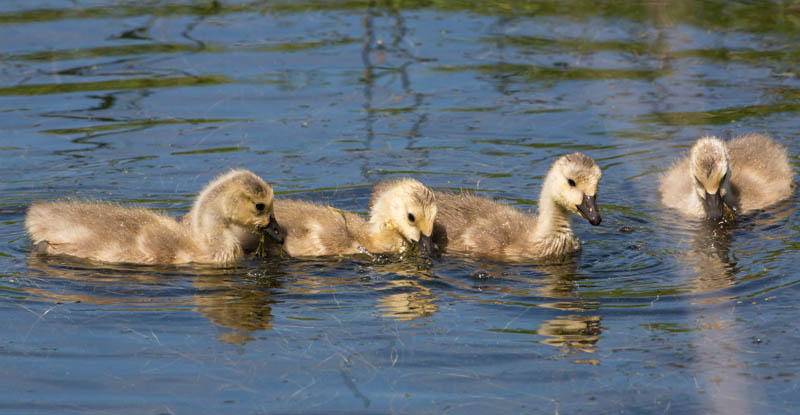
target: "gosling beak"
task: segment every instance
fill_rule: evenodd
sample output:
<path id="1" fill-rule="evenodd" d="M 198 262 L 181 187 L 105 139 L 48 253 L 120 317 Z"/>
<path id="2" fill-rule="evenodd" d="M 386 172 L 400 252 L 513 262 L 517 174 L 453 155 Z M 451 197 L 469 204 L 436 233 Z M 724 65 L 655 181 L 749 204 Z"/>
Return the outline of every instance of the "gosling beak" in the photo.
<path id="1" fill-rule="evenodd" d="M 285 238 L 285 233 L 284 229 L 280 227 L 274 216 L 270 216 L 269 223 L 264 227 L 260 229 L 274 240 L 274 241 L 282 244 Z"/>
<path id="2" fill-rule="evenodd" d="M 584 194 L 584 196 L 581 204 L 577 206 L 577 208 L 582 217 L 586 219 L 591 225 L 596 226 L 601 223 L 602 219 L 597 208 L 596 201 L 596 195 L 590 196 Z"/>
<path id="3" fill-rule="evenodd" d="M 738 201 L 733 192 L 729 191 L 722 198 L 723 203 L 735 214 L 738 213 L 739 209 Z"/>
<path id="4" fill-rule="evenodd" d="M 432 240 L 430 236 L 420 233 L 420 238 L 416 243 L 419 249 L 424 255 L 428 257 L 432 257 L 436 254 L 436 250 L 434 249 L 435 245 Z"/>
<path id="5" fill-rule="evenodd" d="M 723 199 L 720 195 L 720 191 L 719 190 L 713 194 L 707 193 L 703 203 L 707 218 L 713 221 L 717 221 L 721 219 L 724 213 Z"/>

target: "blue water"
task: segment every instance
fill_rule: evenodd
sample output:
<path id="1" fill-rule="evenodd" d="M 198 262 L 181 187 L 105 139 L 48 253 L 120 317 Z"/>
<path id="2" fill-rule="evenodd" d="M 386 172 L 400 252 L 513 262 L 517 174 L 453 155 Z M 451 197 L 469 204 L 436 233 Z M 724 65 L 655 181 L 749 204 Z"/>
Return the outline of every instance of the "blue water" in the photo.
<path id="1" fill-rule="evenodd" d="M 8 1 L 0 5 L 0 305 L 0 413 L 510 413 L 794 413 L 800 404 L 798 340 L 800 220 L 798 196 L 714 231 L 662 207 L 656 192 L 659 175 L 700 136 L 765 132 L 788 147 L 794 171 L 800 171 L 798 131 L 800 9 L 792 2 L 455 2 L 133 2 L 97 1 Z M 409 175 L 436 189 L 471 189 L 533 212 L 544 173 L 556 156 L 577 150 L 591 155 L 604 171 L 598 194 L 603 222 L 598 228 L 573 220 L 584 251 L 570 263 L 550 266 L 491 262 L 449 256 L 437 261 L 375 262 L 362 257 L 309 260 L 250 259 L 230 268 L 115 266 L 33 255 L 22 221 L 32 201 L 69 197 L 149 207 L 183 215 L 204 183 L 233 167 L 249 168 L 272 183 L 279 197 L 297 197 L 365 213 L 372 183 Z"/>

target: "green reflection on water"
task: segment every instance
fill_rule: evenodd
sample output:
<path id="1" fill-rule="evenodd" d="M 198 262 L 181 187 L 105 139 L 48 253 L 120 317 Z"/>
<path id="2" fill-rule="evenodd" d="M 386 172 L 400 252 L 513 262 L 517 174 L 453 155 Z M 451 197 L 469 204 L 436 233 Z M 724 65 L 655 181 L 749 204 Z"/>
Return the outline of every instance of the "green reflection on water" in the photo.
<path id="1" fill-rule="evenodd" d="M 637 79 L 651 81 L 668 73 L 667 69 L 608 69 L 586 68 L 555 68 L 533 65 L 523 65 L 503 63 L 495 64 L 467 65 L 446 65 L 434 67 L 434 71 L 453 72 L 476 71 L 491 74 L 502 73 L 507 75 L 520 76 L 532 81 L 559 80 L 599 80 L 622 79 Z"/>
<path id="2" fill-rule="evenodd" d="M 637 54 L 643 54 L 652 46 L 648 43 L 642 42 L 608 41 L 593 41 L 581 39 L 552 39 L 539 37 L 523 36 L 503 36 L 502 41 L 510 45 L 540 50 L 563 50 L 573 52 L 616 51 L 621 52 L 629 52 Z M 496 42 L 499 39 L 486 39 L 486 41 Z"/>
<path id="3" fill-rule="evenodd" d="M 8 87 L 0 87 L 0 96 L 29 96 L 66 93 L 108 90 L 139 89 L 194 86 L 217 85 L 225 84 L 230 82 L 225 76 L 200 76 L 195 77 L 149 78 L 141 78 L 86 82 L 23 85 Z"/>
<path id="4" fill-rule="evenodd" d="M 42 130 L 42 133 L 56 134 L 60 135 L 83 134 L 92 134 L 94 133 L 128 129 L 132 128 L 153 126 L 160 125 L 183 124 L 199 124 L 212 123 L 235 122 L 247 122 L 252 121 L 245 119 L 179 119 L 157 120 L 142 120 L 118 123 L 112 123 L 102 124 L 86 127 L 58 129 Z"/>
<path id="5" fill-rule="evenodd" d="M 492 332 L 500 333 L 519 334 L 537 335 L 539 334 L 537 330 L 519 329 L 487 329 L 487 331 Z"/>
<path id="6" fill-rule="evenodd" d="M 471 140 L 472 143 L 481 143 L 501 145 L 521 146 L 542 149 L 554 148 L 563 150 L 586 151 L 598 150 L 617 149 L 616 145 L 577 144 L 562 142 L 531 142 L 531 138 L 523 138 L 521 139 L 510 139 L 506 140 L 502 139 L 481 139 Z"/>
<path id="7" fill-rule="evenodd" d="M 800 33 L 800 21 L 797 17 L 797 4 L 793 0 L 759 1 L 744 3 L 722 0 L 711 0 L 700 2 L 685 0 L 670 1 L 668 9 L 658 2 L 635 2 L 619 0 L 599 3 L 592 0 L 552 1 L 538 1 L 516 0 L 472 2 L 460 0 L 399 0 L 379 2 L 365 0 L 327 1 L 307 0 L 303 1 L 292 1 L 233 3 L 210 1 L 175 4 L 156 2 L 132 2 L 114 3 L 112 7 L 72 7 L 39 9 L 0 13 L 0 24 L 13 24 L 31 22 L 45 22 L 72 19 L 93 19 L 124 18 L 134 16 L 223 16 L 239 13 L 306 13 L 310 11 L 407 10 L 428 9 L 443 12 L 469 12 L 477 14 L 522 17 L 543 17 L 562 16 L 571 20 L 585 20 L 594 18 L 621 19 L 643 24 L 657 18 L 675 25 L 682 24 L 700 27 L 704 30 L 741 30 L 763 33 Z M 610 42 L 607 47 L 620 46 Z"/>
<path id="8" fill-rule="evenodd" d="M 660 50 L 657 43 L 606 40 L 602 41 L 594 41 L 580 38 L 568 39 L 554 39 L 539 37 L 505 35 L 501 38 L 493 38 L 485 39 L 486 42 L 496 42 L 501 41 L 506 44 L 541 52 L 553 52 L 560 51 L 572 53 L 588 53 L 601 51 L 627 53 L 636 55 L 655 54 L 665 54 L 671 58 L 699 58 L 716 61 L 732 61 L 755 62 L 773 61 L 778 62 L 797 62 L 800 58 L 800 49 L 794 49 L 786 51 L 776 50 L 741 50 L 720 48 L 716 49 L 692 49 L 669 51 Z"/>
<path id="9" fill-rule="evenodd" d="M 411 106 L 413 107 L 389 108 L 369 108 L 365 111 L 370 112 L 382 113 L 395 114 L 399 114 L 413 112 L 423 110 L 425 109 L 417 106 Z"/>
<path id="10" fill-rule="evenodd" d="M 438 111 L 445 112 L 492 112 L 497 111 L 502 108 L 498 106 L 494 106 L 492 107 L 472 107 L 454 108 L 456 107 L 450 108 L 442 108 Z"/>
<path id="11" fill-rule="evenodd" d="M 763 117 L 777 113 L 792 112 L 800 112 L 800 103 L 778 103 L 770 105 L 758 105 L 742 107 L 726 108 L 717 110 L 696 112 L 663 112 L 644 115 L 638 118 L 638 122 L 653 122 L 668 126 L 722 125 L 730 123 L 744 118 L 759 117 Z"/>
<path id="12" fill-rule="evenodd" d="M 162 43 L 154 44 L 116 45 L 115 46 L 46 51 L 7 56 L 6 59 L 13 60 L 50 62 L 105 57 L 158 54 L 169 53 L 193 53 L 213 51 L 214 46 L 207 44 L 200 45 L 196 44 Z"/>
<path id="13" fill-rule="evenodd" d="M 265 45 L 255 44 L 237 44 L 235 48 L 229 48 L 224 45 L 211 42 L 204 42 L 200 44 L 164 43 L 153 43 L 129 45 L 118 45 L 107 47 L 98 47 L 36 52 L 6 56 L 4 59 L 40 62 L 62 61 L 106 57 L 180 53 L 220 53 L 243 52 L 295 52 L 324 47 L 330 47 L 358 42 L 358 39 L 343 37 L 342 38 L 319 41 L 297 42 L 289 42 Z"/>
<path id="14" fill-rule="evenodd" d="M 643 324 L 642 327 L 650 331 L 664 331 L 672 333 L 683 333 L 697 331 L 702 330 L 699 328 L 693 328 L 693 329 L 682 327 L 677 324 L 673 323 L 651 323 L 649 324 Z"/>
<path id="15" fill-rule="evenodd" d="M 249 147 L 222 147 L 220 148 L 213 148 L 196 150 L 170 153 L 172 155 L 193 155 L 202 154 L 223 153 L 245 151 L 249 151 Z"/>
<path id="16" fill-rule="evenodd" d="M 685 50 L 670 52 L 670 56 L 681 58 L 690 57 L 696 57 L 708 60 L 723 61 L 740 61 L 754 63 L 767 61 L 786 62 L 797 62 L 800 58 L 800 50 L 782 51 L 742 50 L 716 49 L 698 49 L 696 50 Z"/>

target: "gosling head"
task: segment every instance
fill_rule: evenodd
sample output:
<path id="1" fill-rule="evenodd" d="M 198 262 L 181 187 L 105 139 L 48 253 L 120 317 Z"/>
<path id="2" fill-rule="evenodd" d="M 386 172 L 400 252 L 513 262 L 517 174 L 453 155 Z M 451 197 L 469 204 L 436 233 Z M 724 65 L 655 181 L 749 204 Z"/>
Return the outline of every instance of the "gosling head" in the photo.
<path id="1" fill-rule="evenodd" d="M 715 221 L 720 219 L 724 213 L 724 204 L 735 211 L 736 207 L 730 189 L 730 168 L 728 151 L 724 143 L 715 137 L 704 137 L 697 141 L 690 151 L 690 173 L 693 179 L 692 181 L 695 192 L 702 203 L 707 218 Z"/>
<path id="2" fill-rule="evenodd" d="M 434 246 L 431 240 L 431 236 L 436 215 L 438 210 L 434 194 L 431 190 L 415 179 L 406 178 L 380 183 L 375 187 L 370 205 L 370 222 L 387 230 L 392 230 L 400 234 L 406 241 L 415 242 L 423 253 L 429 256 L 434 254 Z"/>
<path id="3" fill-rule="evenodd" d="M 226 222 L 247 228 L 265 232 L 278 243 L 283 242 L 284 233 L 275 219 L 273 207 L 274 193 L 272 187 L 258 176 L 248 170 L 234 170 L 217 179 L 217 185 L 209 190 L 215 194 L 209 195 L 221 201 L 221 215 Z"/>
<path id="4" fill-rule="evenodd" d="M 548 181 L 556 203 L 571 212 L 581 216 L 594 226 L 599 225 L 602 220 L 597 207 L 597 188 L 602 172 L 593 159 L 581 153 L 574 153 L 563 156 L 554 162 L 548 175 Z"/>

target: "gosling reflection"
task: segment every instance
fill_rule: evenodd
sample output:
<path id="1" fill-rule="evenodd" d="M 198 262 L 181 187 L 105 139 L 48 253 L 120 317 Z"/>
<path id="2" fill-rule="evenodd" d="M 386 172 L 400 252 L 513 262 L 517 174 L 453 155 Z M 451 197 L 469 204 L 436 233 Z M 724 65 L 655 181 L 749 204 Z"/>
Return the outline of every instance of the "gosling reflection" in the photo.
<path id="1" fill-rule="evenodd" d="M 533 342 L 559 348 L 563 353 L 568 355 L 580 352 L 589 353 L 595 353 L 595 347 L 602 335 L 601 315 L 563 315 L 550 320 L 546 320 L 540 324 L 537 330 L 519 329 L 495 329 L 490 331 L 501 333 L 533 335 L 544 338 Z M 594 365 L 600 363 L 595 359 L 584 359 L 573 361 L 577 363 L 588 363 Z"/>
<path id="2" fill-rule="evenodd" d="M 31 284 L 21 289 L 40 301 L 67 303 L 80 303 L 136 309 L 170 309 L 186 307 L 202 315 L 216 325 L 227 330 L 219 335 L 219 340 L 228 343 L 242 344 L 253 339 L 254 333 L 272 329 L 273 316 L 271 306 L 275 301 L 271 298 L 278 285 L 277 280 L 266 276 L 274 274 L 274 270 L 262 270 L 263 276 L 243 276 L 241 268 L 195 267 L 160 267 L 115 265 L 99 267 L 95 264 L 87 261 L 85 265 L 79 261 L 31 255 L 28 262 L 28 269 L 34 272 L 31 277 L 34 282 L 38 279 L 61 279 L 64 283 Z"/>
<path id="3" fill-rule="evenodd" d="M 694 272 L 695 276 L 692 281 L 690 291 L 697 293 L 715 291 L 735 284 L 736 266 L 737 262 L 732 256 L 730 248 L 731 244 L 731 234 L 735 227 L 735 223 L 731 220 L 720 223 L 705 223 L 697 229 L 692 238 L 691 245 L 685 257 L 686 263 Z"/>
<path id="4" fill-rule="evenodd" d="M 378 300 L 378 306 L 383 317 L 403 321 L 408 321 L 430 316 L 439 310 L 436 302 L 440 300 L 432 294 L 431 290 L 424 286 L 419 280 L 407 279 L 396 280 L 388 281 L 389 286 L 380 291 L 383 292 L 394 292 L 381 296 Z"/>
<path id="5" fill-rule="evenodd" d="M 199 293 L 193 296 L 191 302 L 195 306 L 194 310 L 200 313 L 219 327 L 226 328 L 234 331 L 220 334 L 219 340 L 227 343 L 242 344 L 254 339 L 251 335 L 257 332 L 272 329 L 273 318 L 271 305 L 276 302 L 271 298 L 278 285 L 274 278 L 260 277 L 254 279 L 242 278 L 238 275 L 234 278 L 228 279 L 215 274 L 207 276 L 200 276 L 193 282 L 193 286 L 198 289 Z"/>
<path id="6" fill-rule="evenodd" d="M 509 295 L 529 296 L 534 295 L 558 301 L 546 302 L 540 305 L 546 307 L 566 310 L 583 311 L 587 309 L 592 309 L 593 302 L 582 300 L 577 290 L 578 282 L 586 278 L 578 272 L 577 263 L 571 262 L 560 264 L 547 264 L 543 265 L 538 263 L 524 264 L 516 264 L 512 268 L 506 263 L 500 263 L 465 260 L 470 267 L 477 271 L 472 271 L 472 286 L 467 288 L 479 289 L 485 291 L 494 291 Z M 519 284 L 507 284 L 510 280 Z"/>
<path id="7" fill-rule="evenodd" d="M 351 262 L 352 258 L 344 261 L 309 261 L 293 265 L 293 278 L 282 287 L 286 291 L 312 296 L 347 293 L 349 287 L 358 291 L 369 290 L 371 295 L 376 297 L 376 306 L 382 317 L 403 321 L 409 321 L 430 316 L 439 310 L 436 303 L 440 300 L 426 284 L 436 279 L 428 271 L 432 265 L 430 259 L 414 256 L 381 255 L 377 256 L 360 258 Z M 373 275 L 379 275 L 378 279 L 373 280 Z"/>
<path id="8" fill-rule="evenodd" d="M 400 258 L 394 259 L 390 258 L 386 261 L 377 261 L 370 266 L 371 270 L 382 275 L 392 276 L 397 279 L 386 280 L 387 285 L 376 292 L 380 296 L 377 300 L 377 305 L 383 317 L 401 321 L 409 321 L 429 317 L 439 310 L 437 303 L 440 299 L 426 285 L 437 279 L 431 272 L 434 264 L 430 258 L 417 255 L 404 255 Z"/>
<path id="9" fill-rule="evenodd" d="M 579 351 L 590 353 L 595 353 L 594 349 L 601 336 L 602 331 L 601 320 L 601 316 L 597 315 L 565 315 L 546 321 L 539 326 L 537 334 L 547 337 L 539 342 L 539 343 L 562 348 L 568 352 Z"/>

